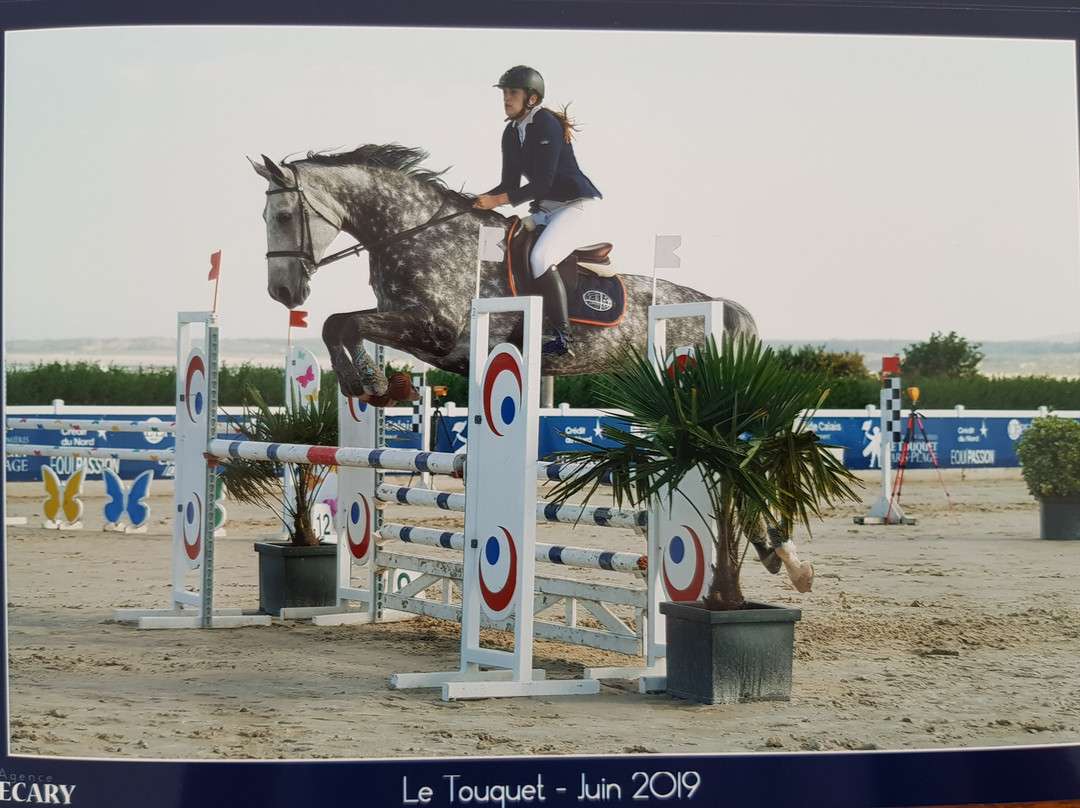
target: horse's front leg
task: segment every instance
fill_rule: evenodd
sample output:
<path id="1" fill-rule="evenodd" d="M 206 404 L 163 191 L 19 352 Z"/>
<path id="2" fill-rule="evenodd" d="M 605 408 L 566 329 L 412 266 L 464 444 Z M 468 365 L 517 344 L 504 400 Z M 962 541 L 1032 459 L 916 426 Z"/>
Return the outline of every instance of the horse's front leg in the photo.
<path id="1" fill-rule="evenodd" d="M 347 396 L 383 396 L 388 390 L 388 381 L 384 373 L 363 346 L 365 340 L 411 353 L 418 349 L 434 355 L 448 352 L 456 342 L 462 327 L 422 309 L 382 312 L 375 309 L 330 315 L 324 323 L 322 335 L 330 356 L 332 369 L 337 377 L 341 391 Z"/>

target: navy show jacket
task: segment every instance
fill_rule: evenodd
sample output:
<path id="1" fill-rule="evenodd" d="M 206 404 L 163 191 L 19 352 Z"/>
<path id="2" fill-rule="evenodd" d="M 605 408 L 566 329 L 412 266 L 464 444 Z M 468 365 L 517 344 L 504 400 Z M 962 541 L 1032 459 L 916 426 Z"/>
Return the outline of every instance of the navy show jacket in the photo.
<path id="1" fill-rule="evenodd" d="M 502 136 L 502 176 L 500 184 L 488 194 L 506 193 L 511 205 L 516 206 L 526 201 L 532 201 L 531 210 L 535 211 L 540 200 L 567 201 L 580 198 L 600 198 L 600 192 L 579 168 L 572 145 L 567 142 L 562 124 L 550 110 L 540 108 L 525 130 L 525 140 L 521 142 L 518 130 L 514 123 L 507 124 Z M 522 175 L 528 180 L 527 184 L 521 185 Z"/>

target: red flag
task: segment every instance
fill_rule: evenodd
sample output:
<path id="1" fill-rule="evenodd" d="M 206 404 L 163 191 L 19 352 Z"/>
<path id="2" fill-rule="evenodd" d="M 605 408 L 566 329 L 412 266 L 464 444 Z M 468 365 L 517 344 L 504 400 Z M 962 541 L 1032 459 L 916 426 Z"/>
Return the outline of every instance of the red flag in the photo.
<path id="1" fill-rule="evenodd" d="M 215 280 L 219 278 L 221 253 L 220 250 L 213 253 L 210 258 L 211 268 L 208 278 L 208 280 Z"/>
<path id="2" fill-rule="evenodd" d="M 900 357 L 882 357 L 882 373 L 900 373 Z"/>
<path id="3" fill-rule="evenodd" d="M 309 313 L 305 311 L 295 310 L 290 312 L 290 320 L 289 324 L 290 328 L 294 327 L 299 328 L 306 328 L 307 324 L 306 319 Z"/>

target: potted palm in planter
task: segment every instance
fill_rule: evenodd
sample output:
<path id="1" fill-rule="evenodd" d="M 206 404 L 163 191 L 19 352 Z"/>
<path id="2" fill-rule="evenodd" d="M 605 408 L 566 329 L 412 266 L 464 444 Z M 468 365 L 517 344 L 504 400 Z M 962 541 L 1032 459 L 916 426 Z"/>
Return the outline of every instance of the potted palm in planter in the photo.
<path id="1" fill-rule="evenodd" d="M 794 623 L 802 612 L 748 601 L 743 593 L 739 572 L 751 545 L 773 573 L 779 569 L 773 554 L 790 558 L 790 531 L 802 524 L 809 532 L 811 516 L 821 517 L 821 505 L 859 497 L 852 487 L 861 483 L 812 432 L 801 426 L 827 395 L 825 376 L 793 374 L 755 337 L 725 335 L 720 345 L 710 338 L 679 371 L 668 371 L 640 352 L 630 352 L 619 372 L 602 379 L 598 395 L 630 424 L 628 430 L 608 425 L 603 434 L 616 446 L 592 445 L 558 453 L 557 459 L 578 464 L 582 471 L 556 487 L 552 497 L 560 503 L 581 492 L 589 500 L 603 480 L 610 479 L 616 504 L 636 505 L 684 497 L 679 488 L 688 474 L 700 475 L 704 486 L 682 486 L 706 492 L 692 503 L 712 533 L 713 562 L 707 594 L 699 603 L 661 603 L 667 626 L 667 692 L 705 702 L 789 699 Z M 761 657 L 761 668 L 749 662 L 754 655 Z"/>
<path id="2" fill-rule="evenodd" d="M 319 503 L 321 484 L 331 469 L 324 466 L 230 458 L 220 461 L 220 477 L 230 497 L 240 502 L 265 506 L 278 515 L 288 536 L 288 541 L 259 541 L 254 546 L 259 556 L 260 612 L 281 615 L 284 609 L 334 606 L 336 602 L 336 545 L 320 542 L 315 526 L 315 505 Z M 338 438 L 337 406 L 335 398 L 316 397 L 310 404 L 271 408 L 258 390 L 248 387 L 241 418 L 230 418 L 231 425 L 246 439 L 259 442 L 316 445 L 336 445 Z M 291 485 L 285 485 L 286 475 Z"/>
<path id="3" fill-rule="evenodd" d="M 1080 422 L 1067 418 L 1049 416 L 1034 419 L 1014 447 L 1021 466 L 1021 472 L 1029 491 L 1040 502 L 1040 536 L 1044 539 L 1080 539 Z"/>

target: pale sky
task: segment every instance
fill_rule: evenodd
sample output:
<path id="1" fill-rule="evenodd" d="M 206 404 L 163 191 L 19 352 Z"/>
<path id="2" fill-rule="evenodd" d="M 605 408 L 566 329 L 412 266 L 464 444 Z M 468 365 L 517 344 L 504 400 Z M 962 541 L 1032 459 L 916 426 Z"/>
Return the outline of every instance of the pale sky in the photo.
<path id="1" fill-rule="evenodd" d="M 215 285 L 206 280 L 211 252 L 223 251 L 218 307 L 222 338 L 284 336 L 288 312 L 266 295 L 265 231 L 261 216 L 266 185 L 245 159 L 390 142 L 425 148 L 451 188 L 484 192 L 498 181 L 501 95 L 492 85 L 511 64 L 530 63 L 544 74 L 551 106 L 572 102 L 571 112 L 583 125 L 575 146 L 581 167 L 605 195 L 595 236 L 615 243 L 614 259 L 623 272 L 651 275 L 654 235 L 682 235 L 682 266 L 659 274 L 749 307 L 764 339 L 815 343 L 834 338 L 926 340 L 935 330 L 984 341 L 1050 338 L 1076 331 L 1080 309 L 1080 219 L 1074 42 L 857 36 L 289 27 L 143 27 L 6 33 L 3 297 L 4 339 L 175 336 L 176 311 L 210 309 Z M 305 306 L 314 337 L 327 314 L 372 306 L 365 257 L 324 267 Z"/>

